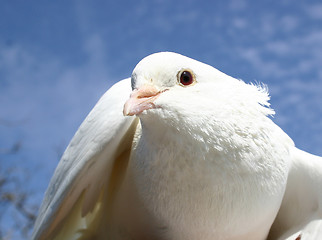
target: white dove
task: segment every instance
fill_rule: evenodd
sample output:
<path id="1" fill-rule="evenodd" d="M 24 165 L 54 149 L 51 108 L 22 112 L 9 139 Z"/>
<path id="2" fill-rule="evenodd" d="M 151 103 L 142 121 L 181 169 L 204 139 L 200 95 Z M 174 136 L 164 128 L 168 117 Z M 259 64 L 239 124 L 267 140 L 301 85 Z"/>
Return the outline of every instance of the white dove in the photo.
<path id="1" fill-rule="evenodd" d="M 77 131 L 64 154 L 52 178 L 36 221 L 32 239 L 54 239 L 165 240 L 205 240 L 322 239 L 322 158 L 314 156 L 297 149 L 290 138 L 268 117 L 275 113 L 269 106 L 269 97 L 265 88 L 245 83 L 229 76 L 208 65 L 175 53 L 163 52 L 150 55 L 139 62 L 130 78 L 117 83 L 105 93 Z"/>

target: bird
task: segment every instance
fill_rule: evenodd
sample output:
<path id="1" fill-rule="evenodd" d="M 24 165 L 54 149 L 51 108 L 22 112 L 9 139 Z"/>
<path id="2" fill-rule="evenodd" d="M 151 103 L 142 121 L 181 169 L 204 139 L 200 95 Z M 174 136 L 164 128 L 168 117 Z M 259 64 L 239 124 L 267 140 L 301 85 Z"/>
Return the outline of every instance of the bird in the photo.
<path id="1" fill-rule="evenodd" d="M 135 67 L 130 77 L 115 84 L 104 94 L 80 126 L 65 151 L 50 182 L 36 220 L 32 236 L 33 240 L 56 239 L 165 240 L 265 240 L 293 240 L 322 239 L 322 158 L 296 148 L 292 139 L 271 119 L 275 112 L 270 106 L 268 88 L 263 84 L 253 84 L 231 77 L 209 65 L 174 52 L 158 52 L 143 58 Z"/>

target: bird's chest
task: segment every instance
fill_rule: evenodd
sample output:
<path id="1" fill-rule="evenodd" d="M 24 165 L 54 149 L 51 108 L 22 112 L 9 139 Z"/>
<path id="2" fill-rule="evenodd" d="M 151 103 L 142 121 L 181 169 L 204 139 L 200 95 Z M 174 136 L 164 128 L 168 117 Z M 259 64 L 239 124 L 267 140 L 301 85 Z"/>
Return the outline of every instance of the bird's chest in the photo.
<path id="1" fill-rule="evenodd" d="M 260 167 L 256 170 L 246 167 L 243 161 L 235 161 L 234 157 L 239 156 L 239 152 L 229 154 L 211 147 L 205 142 L 192 141 L 184 138 L 173 141 L 161 139 L 140 138 L 135 142 L 131 157 L 129 169 L 140 200 L 146 211 L 155 220 L 157 228 L 166 229 L 166 233 L 172 235 L 167 239 L 213 239 L 213 235 L 218 237 L 214 239 L 232 239 L 236 236 L 247 236 L 247 239 L 264 239 L 275 216 L 281 200 L 281 196 L 284 188 L 277 189 L 278 194 L 272 194 L 271 188 L 273 176 L 262 174 L 275 169 L 266 170 L 265 167 Z M 173 136 L 167 139 L 177 139 Z"/>
<path id="2" fill-rule="evenodd" d="M 175 142 L 169 142 L 162 144 L 155 145 L 151 142 L 139 142 L 132 154 L 131 165 L 131 169 L 134 176 L 136 188 L 143 204 L 147 210 L 157 221 L 159 226 L 165 226 L 171 234 L 177 234 L 175 239 L 189 239 L 187 236 L 206 234 L 202 239 L 207 239 L 206 235 L 213 236 L 214 232 L 229 232 L 234 226 L 241 225 L 240 221 L 244 220 L 242 216 L 252 203 L 247 199 L 251 193 L 248 188 L 243 187 L 243 181 L 247 185 L 250 180 L 249 177 L 242 179 L 234 174 L 233 166 L 228 165 L 220 166 L 225 161 L 220 154 L 210 153 L 202 147 L 193 147 L 191 143 L 183 140 L 180 145 Z M 189 234 L 180 237 L 181 233 Z"/>

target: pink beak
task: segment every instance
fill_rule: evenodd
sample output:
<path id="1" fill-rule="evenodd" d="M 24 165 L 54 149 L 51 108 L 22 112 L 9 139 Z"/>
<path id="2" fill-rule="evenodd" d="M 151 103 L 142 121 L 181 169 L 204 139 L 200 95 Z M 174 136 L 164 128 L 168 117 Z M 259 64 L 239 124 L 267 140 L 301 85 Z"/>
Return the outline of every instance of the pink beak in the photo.
<path id="1" fill-rule="evenodd" d="M 131 116 L 136 115 L 141 113 L 145 110 L 152 109 L 156 107 L 154 103 L 154 100 L 164 91 L 159 91 L 154 87 L 150 85 L 144 85 L 138 89 L 133 90 L 133 91 L 130 96 L 130 97 L 126 102 L 123 109 L 123 115 L 126 116 Z"/>

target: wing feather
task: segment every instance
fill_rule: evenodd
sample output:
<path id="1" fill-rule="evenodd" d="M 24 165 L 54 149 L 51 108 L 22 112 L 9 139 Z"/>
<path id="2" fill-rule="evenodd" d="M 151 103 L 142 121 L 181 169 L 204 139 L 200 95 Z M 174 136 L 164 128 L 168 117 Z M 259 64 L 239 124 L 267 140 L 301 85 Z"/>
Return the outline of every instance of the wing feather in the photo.
<path id="1" fill-rule="evenodd" d="M 108 181 L 118 156 L 130 149 L 133 136 L 137 122 L 136 117 L 124 117 L 122 114 L 123 105 L 130 94 L 131 90 L 131 86 L 130 79 L 126 79 L 117 83 L 108 90 L 101 98 L 96 105 L 83 122 L 74 136 L 62 157 L 51 180 L 47 190 L 36 221 L 32 239 L 47 239 L 77 203 L 81 205 L 81 216 L 85 216 L 89 213 L 94 211 L 95 204 L 101 196 L 101 192 L 102 188 L 109 184 Z"/>
<path id="2" fill-rule="evenodd" d="M 280 210 L 272 227 L 269 239 L 285 239 L 289 240 L 300 239 L 306 239 L 315 240 L 322 239 L 322 158 L 302 151 L 294 147 L 291 153 L 292 155 L 292 161 L 285 194 Z"/>

